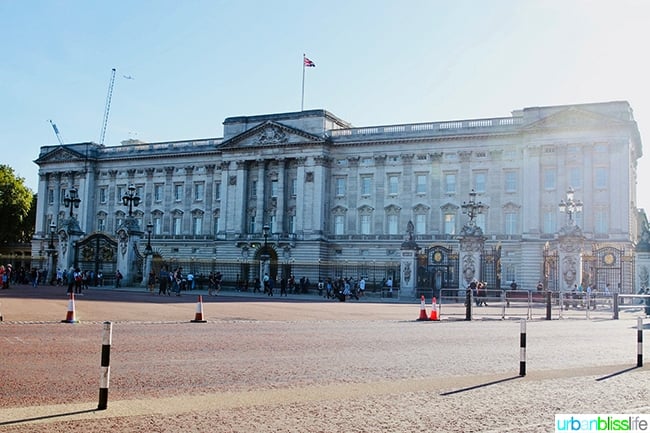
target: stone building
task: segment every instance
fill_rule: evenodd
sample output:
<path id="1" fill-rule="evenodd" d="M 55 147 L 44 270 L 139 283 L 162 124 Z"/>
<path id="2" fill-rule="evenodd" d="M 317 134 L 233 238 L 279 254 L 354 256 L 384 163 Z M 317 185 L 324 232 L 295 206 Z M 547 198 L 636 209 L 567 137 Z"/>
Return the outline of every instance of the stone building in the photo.
<path id="1" fill-rule="evenodd" d="M 200 275 L 220 270 L 227 281 L 250 281 L 266 272 L 275 277 L 293 275 L 314 281 L 328 277 L 365 277 L 370 287 L 376 288 L 388 277 L 409 288 L 407 294 L 444 288 L 465 288 L 469 279 L 483 278 L 493 285 L 516 280 L 520 288 L 535 288 L 541 280 L 549 289 L 560 290 L 586 279 L 595 285 L 607 283 L 624 291 L 633 291 L 634 279 L 622 276 L 634 262 L 634 250 L 643 230 L 637 207 L 637 161 L 642 155 L 640 136 L 630 105 L 625 101 L 524 108 L 507 117 L 356 127 L 324 110 L 226 118 L 222 138 L 152 143 L 129 140 L 115 147 L 88 143 L 43 146 L 36 162 L 40 168 L 36 230 L 31 253 L 37 257 L 56 226 L 57 238 L 56 266 L 78 265 L 109 276 L 119 267 L 137 284 L 145 270 L 167 264 Z M 408 272 L 417 271 L 409 285 L 402 281 L 404 243 L 409 247 Z M 476 254 L 468 258 L 460 246 L 472 244 Z M 80 201 L 75 209 L 68 195 L 73 187 Z M 613 262 L 600 260 L 607 251 L 616 252 Z M 565 206 L 569 189 L 577 207 Z M 140 198 L 139 204 L 123 199 L 129 195 Z M 617 270 L 601 270 L 605 265 L 615 265 Z M 468 242 L 468 236 L 475 236 L 478 242 Z"/>

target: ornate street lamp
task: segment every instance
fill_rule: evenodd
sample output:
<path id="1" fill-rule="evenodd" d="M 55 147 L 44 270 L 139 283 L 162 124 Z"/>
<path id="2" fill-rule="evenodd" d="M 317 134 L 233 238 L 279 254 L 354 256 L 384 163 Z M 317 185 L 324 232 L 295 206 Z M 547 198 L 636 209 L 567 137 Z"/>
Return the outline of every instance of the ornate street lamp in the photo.
<path id="1" fill-rule="evenodd" d="M 469 195 L 470 197 L 469 202 L 465 202 L 461 205 L 462 213 L 467 215 L 469 218 L 468 226 L 473 227 L 475 223 L 474 219 L 480 214 L 482 214 L 485 206 L 479 201 L 477 203 L 476 199 L 477 193 L 472 189 Z"/>
<path id="2" fill-rule="evenodd" d="M 128 188 L 127 192 L 123 195 L 122 200 L 124 205 L 129 207 L 129 211 L 128 216 L 131 217 L 132 215 L 132 210 L 135 205 L 136 208 L 139 204 L 141 199 L 136 193 L 136 188 L 132 183 Z"/>
<path id="3" fill-rule="evenodd" d="M 563 198 L 560 202 L 558 206 L 561 213 L 566 213 L 568 216 L 568 225 L 574 225 L 575 221 L 574 222 L 573 216 L 575 213 L 582 212 L 583 208 L 583 203 L 579 200 L 574 199 L 574 191 L 571 186 L 567 191 L 566 198 L 566 202 Z"/>
<path id="4" fill-rule="evenodd" d="M 147 243 L 145 251 L 146 254 L 150 254 L 152 253 L 151 240 L 151 236 L 153 229 L 153 225 L 150 221 L 146 226 L 146 228 L 148 236 Z"/>
<path id="5" fill-rule="evenodd" d="M 48 247 L 48 249 L 52 251 L 55 249 L 54 242 L 54 238 L 57 226 L 56 225 L 53 220 L 50 225 L 50 241 Z"/>
<path id="6" fill-rule="evenodd" d="M 64 204 L 66 208 L 69 207 L 70 209 L 70 218 L 73 218 L 73 208 L 79 208 L 81 200 L 78 195 L 78 190 L 73 186 L 68 193 L 64 198 Z"/>

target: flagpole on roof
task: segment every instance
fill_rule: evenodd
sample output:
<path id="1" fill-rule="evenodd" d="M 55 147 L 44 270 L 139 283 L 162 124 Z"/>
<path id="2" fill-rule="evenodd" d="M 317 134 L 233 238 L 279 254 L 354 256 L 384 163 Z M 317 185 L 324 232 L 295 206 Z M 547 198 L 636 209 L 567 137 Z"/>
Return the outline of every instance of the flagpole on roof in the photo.
<path id="1" fill-rule="evenodd" d="M 302 72 L 302 83 L 301 102 L 301 111 L 304 111 L 304 90 L 305 76 L 305 72 L 306 56 L 303 52 Z"/>

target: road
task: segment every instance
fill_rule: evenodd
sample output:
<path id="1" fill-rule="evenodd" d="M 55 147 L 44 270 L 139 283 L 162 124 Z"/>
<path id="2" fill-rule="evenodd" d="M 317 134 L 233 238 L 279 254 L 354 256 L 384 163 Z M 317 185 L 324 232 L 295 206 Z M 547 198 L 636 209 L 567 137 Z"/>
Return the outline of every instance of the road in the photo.
<path id="1" fill-rule="evenodd" d="M 527 323 L 527 375 L 519 377 L 519 320 L 495 320 L 419 322 L 417 303 L 333 302 L 300 295 L 282 299 L 227 294 L 203 299 L 204 323 L 191 323 L 196 313 L 197 295 L 164 297 L 136 291 L 90 290 L 74 302 L 79 324 L 62 323 L 69 303 L 61 288 L 14 288 L 0 292 L 0 305 L 5 321 L 0 324 L 0 431 L 15 432 L 290 432 L 553 431 L 554 413 L 650 413 L 650 375 L 647 367 L 636 368 L 636 321 L 632 316 L 617 320 L 534 320 Z M 97 411 L 103 321 L 114 323 L 108 410 Z"/>

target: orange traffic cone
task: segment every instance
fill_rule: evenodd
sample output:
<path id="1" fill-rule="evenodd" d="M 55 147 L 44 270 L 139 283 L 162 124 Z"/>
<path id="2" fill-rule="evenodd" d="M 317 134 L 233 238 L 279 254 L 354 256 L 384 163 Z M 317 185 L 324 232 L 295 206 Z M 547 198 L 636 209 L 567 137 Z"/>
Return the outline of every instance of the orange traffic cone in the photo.
<path id="1" fill-rule="evenodd" d="M 61 321 L 63 323 L 78 323 L 78 320 L 76 320 L 75 313 L 75 309 L 74 294 L 75 293 L 71 292 L 67 310 L 66 319 Z"/>
<path id="2" fill-rule="evenodd" d="M 428 321 L 429 319 L 426 313 L 426 308 L 425 299 L 424 295 L 421 296 L 420 313 L 419 318 L 416 320 L 423 321 Z"/>
<path id="3" fill-rule="evenodd" d="M 195 319 L 190 321 L 192 322 L 197 323 L 206 323 L 207 321 L 203 319 L 203 311 L 202 296 L 200 295 L 199 294 L 196 308 Z"/>
<path id="4" fill-rule="evenodd" d="M 438 311 L 438 306 L 437 302 L 436 297 L 433 297 L 430 318 L 431 321 L 435 321 L 439 320 Z"/>

